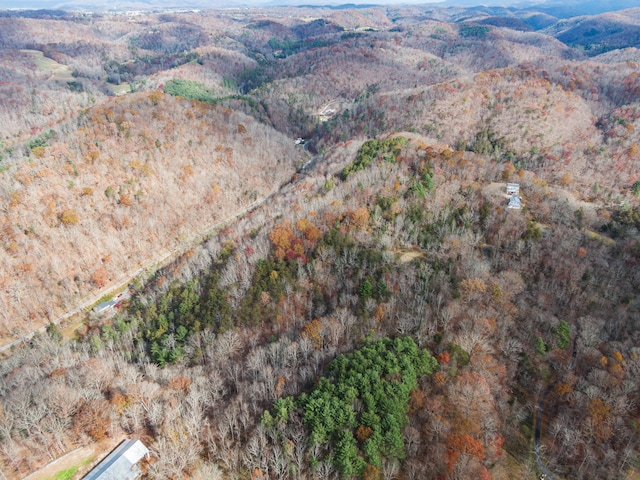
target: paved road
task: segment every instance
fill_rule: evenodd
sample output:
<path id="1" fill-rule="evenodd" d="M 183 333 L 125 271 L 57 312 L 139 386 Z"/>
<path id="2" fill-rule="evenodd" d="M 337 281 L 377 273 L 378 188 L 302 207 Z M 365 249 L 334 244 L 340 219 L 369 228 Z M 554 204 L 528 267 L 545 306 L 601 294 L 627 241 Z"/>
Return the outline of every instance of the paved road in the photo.
<path id="1" fill-rule="evenodd" d="M 92 306 L 105 296 L 110 294 L 128 285 L 132 279 L 144 272 L 144 268 L 140 268 L 132 272 L 127 273 L 126 277 L 114 284 L 94 295 L 84 300 L 73 309 L 60 316 L 51 322 L 45 324 L 20 338 L 0 347 L 0 353 L 7 351 L 13 347 L 28 341 L 37 333 L 42 333 L 46 331 L 47 327 L 50 323 L 59 324 L 63 321 L 87 309 Z"/>
<path id="2" fill-rule="evenodd" d="M 538 467 L 540 470 L 546 477 L 542 477 L 551 480 L 556 480 L 552 473 L 547 469 L 540 456 L 540 437 L 544 404 L 547 396 L 555 387 L 558 382 L 557 380 L 544 391 L 537 409 L 537 413 L 535 425 L 534 446 L 534 451 Z"/>
<path id="3" fill-rule="evenodd" d="M 196 234 L 173 249 L 148 262 L 146 265 L 129 272 L 116 283 L 85 299 L 73 309 L 69 311 L 52 321 L 48 322 L 29 333 L 7 344 L 0 346 L 0 353 L 5 352 L 15 346 L 28 342 L 35 334 L 45 332 L 49 323 L 59 324 L 63 321 L 90 308 L 102 298 L 124 288 L 132 281 L 148 270 L 153 269 L 178 256 L 194 246 L 200 243 L 214 232 L 243 216 L 260 206 L 270 199 L 286 184 L 290 183 L 293 179 L 289 179 L 277 185 L 264 197 L 241 209 L 234 214 Z M 299 169 L 301 173 L 314 161 L 313 157 Z"/>

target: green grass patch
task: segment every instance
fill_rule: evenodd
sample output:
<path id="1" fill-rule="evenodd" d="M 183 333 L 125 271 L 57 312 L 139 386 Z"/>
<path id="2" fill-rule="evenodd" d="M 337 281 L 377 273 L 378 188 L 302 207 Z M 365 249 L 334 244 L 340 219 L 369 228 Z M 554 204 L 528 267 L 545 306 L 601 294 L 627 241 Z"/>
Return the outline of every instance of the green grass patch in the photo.
<path id="1" fill-rule="evenodd" d="M 94 457 L 90 456 L 84 460 L 77 465 L 58 472 L 53 476 L 46 480 L 71 480 L 80 467 L 88 465 L 92 461 Z"/>
<path id="2" fill-rule="evenodd" d="M 71 480 L 76 472 L 79 468 L 79 466 L 75 466 L 70 468 L 59 472 L 52 477 L 52 480 Z"/>
<path id="3" fill-rule="evenodd" d="M 123 95 L 131 92 L 131 88 L 129 83 L 124 82 L 118 85 L 114 85 L 112 84 L 111 86 L 115 95 Z"/>
<path id="4" fill-rule="evenodd" d="M 109 302 L 110 301 L 115 297 L 116 293 L 115 292 L 113 293 L 107 294 L 101 297 L 94 305 L 95 306 L 105 302 Z"/>
<path id="5" fill-rule="evenodd" d="M 607 246 L 611 246 L 615 245 L 615 240 L 606 236 L 600 234 L 591 230 L 586 230 L 585 234 L 587 239 L 596 241 L 602 244 Z"/>
<path id="6" fill-rule="evenodd" d="M 182 97 L 189 100 L 196 100 L 208 103 L 214 103 L 215 98 L 212 92 L 199 82 L 188 80 L 178 79 L 174 79 L 167 82 L 164 88 L 164 92 L 171 95 Z"/>
<path id="7" fill-rule="evenodd" d="M 36 50 L 22 50 L 22 52 L 31 55 L 38 70 L 53 75 L 52 80 L 66 80 L 70 81 L 74 79 L 68 66 L 61 64 L 50 58 L 44 56 L 43 52 Z"/>

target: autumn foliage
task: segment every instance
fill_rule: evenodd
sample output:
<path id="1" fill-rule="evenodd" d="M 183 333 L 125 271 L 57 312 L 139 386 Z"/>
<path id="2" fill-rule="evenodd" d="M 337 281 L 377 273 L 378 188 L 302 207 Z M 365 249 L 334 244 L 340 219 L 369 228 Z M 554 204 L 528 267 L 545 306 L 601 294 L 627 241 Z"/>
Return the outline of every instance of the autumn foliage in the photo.
<path id="1" fill-rule="evenodd" d="M 276 225 L 269 235 L 269 238 L 273 245 L 276 258 L 281 259 L 305 259 L 305 249 L 302 240 L 295 235 L 292 230 L 290 224 L 286 223 Z"/>
<path id="2" fill-rule="evenodd" d="M 78 411 L 74 417 L 74 430 L 78 433 L 85 433 L 95 440 L 100 440 L 107 436 L 111 423 L 110 413 L 111 411 L 109 404 L 106 400 L 98 399 L 94 399 L 86 401 L 79 406 Z"/>
<path id="3" fill-rule="evenodd" d="M 94 271 L 92 275 L 92 280 L 96 287 L 100 288 L 106 285 L 108 278 L 108 273 L 105 267 L 101 266 Z"/>
<path id="4" fill-rule="evenodd" d="M 456 461 L 461 454 L 469 455 L 476 458 L 480 461 L 484 461 L 485 456 L 483 443 L 468 434 L 463 434 L 461 435 L 455 434 L 450 436 L 448 441 L 447 462 L 448 470 L 452 473 Z"/>
<path id="5" fill-rule="evenodd" d="M 50 327 L 6 352 L 0 370 L 0 469 L 6 478 L 20 478 L 81 445 L 124 436 L 144 439 L 153 453 L 144 475 L 150 478 L 336 478 L 459 479 L 526 478 L 543 463 L 557 478 L 625 478 L 637 465 L 640 368 L 637 313 L 640 211 L 640 57 L 634 47 L 637 13 L 568 19 L 545 30 L 530 30 L 539 18 L 514 8 L 501 20 L 495 10 L 419 7 L 401 10 L 373 7 L 315 10 L 288 8 L 77 16 L 56 12 L 11 11 L 1 18 L 0 81 L 0 336 L 8 343 L 44 324 Z M 91 311 L 70 342 L 54 321 L 130 271 L 153 266 L 129 284 L 131 300 L 105 317 Z M 507 209 L 505 181 L 521 183 L 522 209 Z M 539 460 L 531 453 L 536 420 L 541 420 Z M 459 21 L 470 15 L 485 25 Z"/>

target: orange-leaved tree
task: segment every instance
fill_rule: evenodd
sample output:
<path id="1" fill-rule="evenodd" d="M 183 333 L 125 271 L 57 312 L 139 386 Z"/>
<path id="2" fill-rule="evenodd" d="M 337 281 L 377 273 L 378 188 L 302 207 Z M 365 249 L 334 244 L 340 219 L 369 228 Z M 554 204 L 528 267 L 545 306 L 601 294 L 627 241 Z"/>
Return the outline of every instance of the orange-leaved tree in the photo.
<path id="1" fill-rule="evenodd" d="M 282 222 L 274 227 L 269 236 L 275 251 L 275 256 L 279 259 L 283 259 L 291 248 L 295 236 L 291 229 L 289 222 Z"/>
<path id="2" fill-rule="evenodd" d="M 448 450 L 447 454 L 448 462 L 448 471 L 453 471 L 456 461 L 461 454 L 466 454 L 476 458 L 480 461 L 483 461 L 485 457 L 484 447 L 481 441 L 468 434 L 452 434 L 449 438 L 447 444 Z"/>
<path id="3" fill-rule="evenodd" d="M 605 441 L 609 439 L 611 435 L 611 426 L 607 423 L 611 415 L 611 408 L 600 398 L 593 398 L 590 402 L 589 407 L 589 411 L 591 418 L 592 427 L 593 427 L 596 438 L 601 441 Z"/>
<path id="4" fill-rule="evenodd" d="M 93 399 L 83 402 L 74 417 L 74 429 L 77 434 L 84 433 L 89 435 L 95 440 L 100 440 L 106 437 L 108 431 L 111 426 L 111 418 L 110 414 L 111 410 L 107 401 L 103 399 Z"/>
<path id="5" fill-rule="evenodd" d="M 103 287 L 106 285 L 108 278 L 108 273 L 105 267 L 101 266 L 94 271 L 91 278 L 94 284 L 99 288 Z"/>

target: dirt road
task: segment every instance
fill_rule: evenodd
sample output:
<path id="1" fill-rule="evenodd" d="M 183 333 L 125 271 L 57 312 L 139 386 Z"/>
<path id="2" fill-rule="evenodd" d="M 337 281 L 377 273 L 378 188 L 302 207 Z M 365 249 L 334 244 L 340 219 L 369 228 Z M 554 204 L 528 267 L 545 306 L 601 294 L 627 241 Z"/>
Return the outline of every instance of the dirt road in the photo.
<path id="1" fill-rule="evenodd" d="M 153 271 L 167 263 L 201 242 L 215 231 L 220 229 L 260 206 L 276 194 L 282 186 L 291 180 L 287 180 L 273 188 L 266 196 L 241 209 L 229 217 L 209 227 L 194 235 L 171 250 L 149 261 L 145 265 L 128 272 L 118 281 L 97 293 L 86 298 L 77 306 L 54 320 L 46 323 L 17 339 L 0 346 L 0 353 L 7 352 L 13 347 L 26 343 L 36 334 L 45 332 L 50 323 L 58 325 L 62 322 L 76 315 L 83 313 L 96 304 L 101 299 L 123 289 L 134 280 L 148 271 Z"/>

